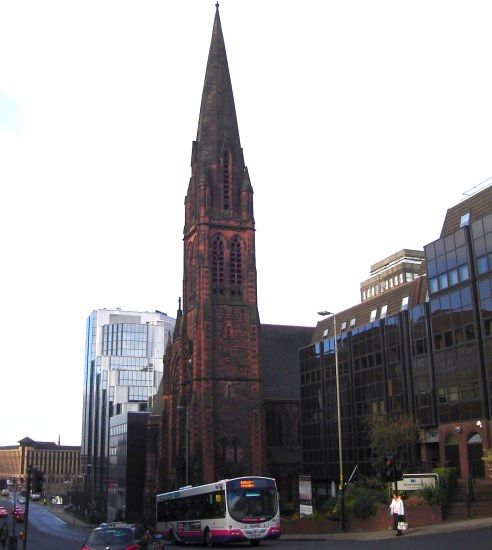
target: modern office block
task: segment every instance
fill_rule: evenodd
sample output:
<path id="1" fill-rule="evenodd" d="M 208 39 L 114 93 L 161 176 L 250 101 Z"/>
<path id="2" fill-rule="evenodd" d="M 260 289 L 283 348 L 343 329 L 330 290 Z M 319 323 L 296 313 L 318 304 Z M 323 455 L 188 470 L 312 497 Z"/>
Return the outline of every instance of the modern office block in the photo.
<path id="1" fill-rule="evenodd" d="M 118 309 L 100 309 L 92 312 L 87 321 L 82 430 L 81 461 L 86 484 L 92 495 L 103 495 L 107 494 L 108 476 L 109 426 L 111 417 L 128 412 L 146 411 L 160 383 L 163 373 L 163 357 L 167 341 L 174 328 L 175 320 L 161 311 L 147 312 L 125 311 Z"/>
<path id="2" fill-rule="evenodd" d="M 132 412 L 128 411 L 110 418 L 108 492 L 108 507 L 107 512 L 109 521 L 113 521 L 120 510 L 125 520 L 131 522 L 143 522 L 143 498 L 146 468 L 147 428 L 148 412 Z"/>
<path id="3" fill-rule="evenodd" d="M 488 186 L 447 210 L 440 238 L 424 246 L 424 254 L 411 251 L 413 259 L 399 283 L 368 295 L 366 284 L 362 303 L 336 314 L 336 339 L 338 352 L 343 463 L 346 476 L 357 465 L 358 471 L 366 475 L 373 475 L 367 420 L 375 414 L 412 416 L 420 426 L 420 440 L 415 448 L 409 448 L 406 465 L 409 469 L 428 471 L 438 464 L 454 466 L 461 477 L 485 477 L 483 457 L 491 444 L 492 375 L 492 186 Z M 338 480 L 339 469 L 334 330 L 333 318 L 329 317 L 318 323 L 310 346 L 300 349 L 302 440 L 304 471 L 311 474 L 320 491 L 332 480 Z M 378 263 L 383 266 L 392 264 L 391 257 Z M 409 254 L 398 253 L 392 257 L 402 259 Z"/>

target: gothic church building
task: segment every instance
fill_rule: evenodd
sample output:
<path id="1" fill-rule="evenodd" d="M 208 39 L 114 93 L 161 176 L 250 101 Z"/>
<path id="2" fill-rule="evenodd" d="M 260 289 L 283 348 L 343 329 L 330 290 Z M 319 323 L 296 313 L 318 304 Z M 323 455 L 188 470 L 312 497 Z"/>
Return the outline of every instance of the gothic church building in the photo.
<path id="1" fill-rule="evenodd" d="M 146 494 L 148 505 L 156 493 L 188 484 L 196 485 L 243 475 L 273 475 L 288 500 L 295 500 L 295 487 L 301 466 L 299 403 L 298 349 L 309 342 L 314 329 L 307 327 L 284 327 L 260 324 L 257 300 L 257 278 L 255 254 L 255 223 L 253 213 L 253 191 L 241 146 L 224 40 L 217 5 L 205 77 L 196 140 L 192 143 L 191 176 L 185 200 L 183 299 L 178 310 L 175 332 L 164 359 L 164 376 L 149 419 Z"/>

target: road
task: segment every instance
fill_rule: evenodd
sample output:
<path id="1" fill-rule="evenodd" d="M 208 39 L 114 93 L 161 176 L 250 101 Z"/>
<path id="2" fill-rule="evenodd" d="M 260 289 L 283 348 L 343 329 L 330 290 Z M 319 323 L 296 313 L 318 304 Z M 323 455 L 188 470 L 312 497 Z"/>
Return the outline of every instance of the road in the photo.
<path id="1" fill-rule="evenodd" d="M 50 513 L 49 508 L 35 503 L 30 503 L 29 510 L 29 521 L 27 550 L 80 550 L 82 543 L 86 540 L 87 534 L 76 527 L 69 525 L 62 520 Z M 0 504 L 6 507 L 9 511 L 8 525 L 10 534 L 13 534 L 12 516 L 9 514 L 13 506 L 13 501 L 5 499 Z M 23 522 L 15 525 L 16 535 L 24 526 Z M 18 543 L 18 550 L 22 549 L 22 544 L 20 540 Z"/>
<path id="2" fill-rule="evenodd" d="M 289 540 L 285 538 L 278 541 L 262 542 L 260 548 L 267 550 L 316 550 L 320 549 L 361 550 L 414 550 L 449 550 L 469 548 L 475 550 L 490 550 L 492 537 L 492 527 L 467 529 L 451 532 L 443 532 L 427 534 L 408 534 L 401 537 L 389 537 L 379 540 L 327 540 L 317 539 Z M 50 508 L 32 502 L 29 509 L 29 532 L 27 550 L 79 550 L 87 535 L 85 531 L 67 523 L 50 513 Z M 12 500 L 0 499 L 0 504 L 11 510 L 13 505 Z M 226 547 L 232 549 L 251 548 L 247 545 L 236 544 Z M 12 530 L 12 516 L 8 515 L 9 529 Z M 24 524 L 16 524 L 16 534 L 22 528 Z M 166 543 L 164 547 L 170 550 L 172 545 Z M 18 549 L 22 550 L 22 545 L 19 541 Z"/>

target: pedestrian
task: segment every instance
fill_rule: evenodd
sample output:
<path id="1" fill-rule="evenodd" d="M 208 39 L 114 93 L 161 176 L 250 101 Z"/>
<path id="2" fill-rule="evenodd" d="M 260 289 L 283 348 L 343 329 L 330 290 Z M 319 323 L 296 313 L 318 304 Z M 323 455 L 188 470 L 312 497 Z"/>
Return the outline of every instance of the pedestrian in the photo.
<path id="1" fill-rule="evenodd" d="M 4 549 L 9 536 L 9 531 L 7 523 L 6 524 L 5 520 L 0 528 L 0 542 L 2 549 Z"/>
<path id="2" fill-rule="evenodd" d="M 398 522 L 405 522 L 404 511 L 404 505 L 400 495 L 395 491 L 393 494 L 393 498 L 389 508 L 393 519 L 393 530 L 395 530 L 397 536 L 402 536 L 402 531 L 398 527 Z"/>
<path id="3" fill-rule="evenodd" d="M 140 540 L 140 546 L 144 548 L 147 548 L 154 540 L 154 538 L 150 529 L 146 528 L 145 531 Z"/>

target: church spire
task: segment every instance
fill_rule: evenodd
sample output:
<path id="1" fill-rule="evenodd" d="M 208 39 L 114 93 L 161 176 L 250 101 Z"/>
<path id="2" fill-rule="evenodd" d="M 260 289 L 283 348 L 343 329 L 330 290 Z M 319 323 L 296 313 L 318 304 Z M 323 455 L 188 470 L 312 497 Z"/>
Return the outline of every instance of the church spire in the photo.
<path id="1" fill-rule="evenodd" d="M 202 162 L 216 162 L 223 148 L 225 142 L 229 147 L 240 148 L 240 140 L 232 88 L 224 40 L 217 2 L 212 35 L 204 83 L 197 133 L 197 140 Z"/>

